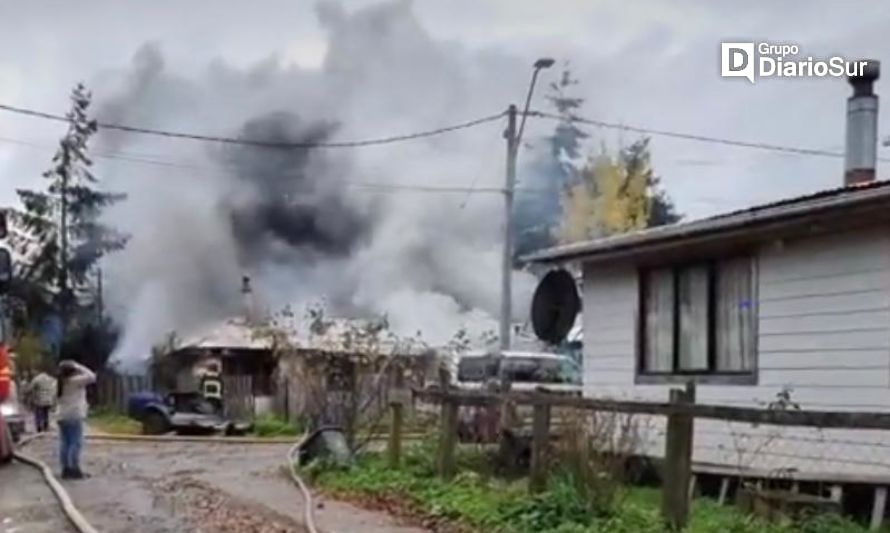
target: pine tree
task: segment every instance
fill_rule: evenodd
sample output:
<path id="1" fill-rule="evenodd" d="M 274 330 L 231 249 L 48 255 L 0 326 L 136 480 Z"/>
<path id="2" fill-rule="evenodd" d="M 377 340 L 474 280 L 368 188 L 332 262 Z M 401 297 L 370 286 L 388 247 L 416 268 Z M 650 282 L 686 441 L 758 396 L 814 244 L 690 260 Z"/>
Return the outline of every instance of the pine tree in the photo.
<path id="1" fill-rule="evenodd" d="M 550 83 L 550 93 L 546 98 L 553 106 L 561 118 L 556 127 L 552 136 L 548 138 L 552 160 L 559 166 L 564 176 L 563 185 L 572 185 L 577 175 L 577 169 L 570 164 L 566 163 L 565 159 L 576 160 L 581 157 L 583 141 L 590 136 L 580 128 L 574 120 L 574 115 L 584 102 L 583 98 L 573 96 L 568 92 L 573 86 L 578 85 L 579 81 L 573 77 L 570 70 L 567 66 L 563 71 L 558 82 Z"/>
<path id="2" fill-rule="evenodd" d="M 661 180 L 654 172 L 651 166 L 651 157 L 649 147 L 650 138 L 644 137 L 633 143 L 623 151 L 622 156 L 626 174 L 631 181 L 637 175 L 643 192 L 636 197 L 640 205 L 636 208 L 646 214 L 646 220 L 642 227 L 652 227 L 676 223 L 680 221 L 682 217 L 677 211 L 672 201 L 660 184 Z"/>
<path id="3" fill-rule="evenodd" d="M 514 217 L 517 240 L 515 244 L 517 256 L 554 244 L 554 237 L 563 217 L 562 197 L 566 190 L 579 182 L 579 171 L 576 161 L 582 158 L 584 140 L 590 136 L 578 127 L 573 118 L 585 100 L 574 95 L 572 89 L 580 82 L 572 76 L 570 68 L 566 66 L 557 81 L 550 83 L 546 99 L 560 118 L 552 134 L 545 139 L 548 149 L 545 156 L 532 164 L 529 178 L 523 185 L 535 191 L 526 193 L 518 192 Z"/>
<path id="4" fill-rule="evenodd" d="M 97 129 L 97 123 L 88 116 L 92 94 L 80 83 L 71 91 L 71 109 L 67 114 L 68 130 L 61 139 L 50 168 L 42 174 L 47 186 L 44 190 L 22 189 L 17 191 L 24 209 L 13 216 L 16 234 L 13 244 L 22 264 L 18 272 L 20 297 L 25 300 L 29 308 L 41 305 L 35 299 L 39 298 L 62 316 L 62 320 L 89 296 L 89 272 L 104 254 L 123 249 L 128 237 L 99 222 L 102 209 L 126 198 L 123 194 L 105 192 L 95 189 L 98 181 L 91 171 L 92 161 L 87 154 L 88 142 Z"/>

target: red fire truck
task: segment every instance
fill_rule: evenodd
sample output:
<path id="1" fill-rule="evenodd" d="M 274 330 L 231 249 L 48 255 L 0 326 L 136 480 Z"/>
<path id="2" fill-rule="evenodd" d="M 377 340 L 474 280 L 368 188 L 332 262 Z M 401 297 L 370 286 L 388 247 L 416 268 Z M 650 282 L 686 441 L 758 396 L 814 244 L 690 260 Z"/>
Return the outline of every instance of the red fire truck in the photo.
<path id="1" fill-rule="evenodd" d="M 9 251 L 0 246 L 0 405 L 4 404 L 14 392 L 13 370 L 10 352 L 11 335 L 4 297 L 5 290 L 12 277 L 12 263 Z M 0 463 L 10 460 L 13 452 L 13 438 L 2 409 L 0 409 Z M 7 233 L 6 213 L 0 209 L 0 239 L 5 238 Z"/>
<path id="2" fill-rule="evenodd" d="M 12 369 L 10 359 L 8 346 L 4 339 L 0 338 L 0 404 L 3 404 L 9 398 L 12 393 L 13 383 Z M 2 410 L 0 410 L 0 463 L 4 463 L 8 461 L 12 458 L 13 448 L 13 437 L 5 419 Z M 4 327 L 0 325 L 0 331 Z"/>

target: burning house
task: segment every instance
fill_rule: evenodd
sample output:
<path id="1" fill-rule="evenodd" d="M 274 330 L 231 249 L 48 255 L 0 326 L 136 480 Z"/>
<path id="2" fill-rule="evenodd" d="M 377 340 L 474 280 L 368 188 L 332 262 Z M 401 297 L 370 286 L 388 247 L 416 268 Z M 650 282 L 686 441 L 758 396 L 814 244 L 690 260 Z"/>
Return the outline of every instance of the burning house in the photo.
<path id="1" fill-rule="evenodd" d="M 250 391 L 238 391 L 243 394 L 249 392 L 257 411 L 267 410 L 274 392 L 273 378 L 277 365 L 273 342 L 256 334 L 257 316 L 249 277 L 245 276 L 242 280 L 243 315 L 210 324 L 191 333 L 173 346 L 162 357 L 167 379 L 159 380 L 167 387 L 183 390 L 201 389 L 207 394 L 202 385 L 203 378 L 208 375 L 218 376 L 223 384 L 240 382 L 249 384 Z"/>
<path id="2" fill-rule="evenodd" d="M 211 324 L 195 331 L 167 351 L 161 358 L 166 378 L 158 381 L 178 390 L 204 390 L 203 382 L 207 375 L 220 376 L 223 403 L 229 403 L 234 395 L 251 406 L 255 414 L 276 410 L 288 416 L 320 417 L 329 423 L 342 419 L 339 404 L 352 402 L 346 396 L 353 395 L 361 399 L 358 404 L 364 405 L 375 401 L 381 407 L 386 405 L 385 393 L 393 368 L 402 368 L 419 385 L 435 377 L 437 357 L 434 350 L 418 342 L 400 340 L 386 331 L 384 325 L 369 321 L 316 318 L 307 328 L 305 334 L 296 335 L 295 329 L 285 325 L 269 326 L 269 321 L 258 312 L 249 276 L 242 279 L 243 315 Z"/>

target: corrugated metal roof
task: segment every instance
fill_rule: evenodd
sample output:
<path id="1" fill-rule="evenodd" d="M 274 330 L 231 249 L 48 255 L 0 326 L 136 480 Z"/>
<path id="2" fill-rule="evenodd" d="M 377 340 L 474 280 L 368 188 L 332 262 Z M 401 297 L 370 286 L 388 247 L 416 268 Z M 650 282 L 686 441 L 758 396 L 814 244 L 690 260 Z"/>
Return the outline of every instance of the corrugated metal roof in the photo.
<path id="1" fill-rule="evenodd" d="M 184 338 L 180 348 L 265 350 L 272 348 L 271 339 L 257 336 L 244 319 L 234 318 L 219 322 L 210 324 L 196 331 L 192 334 Z"/>
<path id="2" fill-rule="evenodd" d="M 176 351 L 187 349 L 268 350 L 274 348 L 271 336 L 259 334 L 247 322 L 244 318 L 238 317 L 210 324 L 185 337 Z M 357 345 L 355 340 L 350 340 L 357 328 L 361 328 L 366 322 L 360 320 L 340 319 L 332 319 L 328 330 L 321 334 L 307 334 L 298 338 L 296 332 L 290 341 L 294 346 L 308 350 L 318 350 L 332 352 L 348 352 Z M 428 352 L 429 348 L 417 345 L 409 345 L 393 337 L 382 335 L 377 342 L 379 353 L 398 353 L 402 355 L 420 355 Z"/>
<path id="3" fill-rule="evenodd" d="M 693 221 L 658 227 L 587 241 L 578 242 L 546 249 L 526 255 L 521 260 L 528 262 L 554 262 L 580 259 L 598 254 L 620 250 L 635 249 L 668 241 L 689 239 L 707 234 L 713 236 L 788 218 L 800 217 L 837 208 L 846 208 L 862 204 L 890 200 L 890 181 L 877 181 L 865 184 L 820 191 L 816 193 L 782 200 Z"/>

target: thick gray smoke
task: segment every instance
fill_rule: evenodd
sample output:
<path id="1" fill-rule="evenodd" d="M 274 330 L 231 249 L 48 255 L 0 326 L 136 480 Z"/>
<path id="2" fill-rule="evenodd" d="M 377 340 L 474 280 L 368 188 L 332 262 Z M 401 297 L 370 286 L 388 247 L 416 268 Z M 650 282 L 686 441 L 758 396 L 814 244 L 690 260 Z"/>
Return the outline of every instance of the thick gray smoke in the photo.
<path id="1" fill-rule="evenodd" d="M 97 152 L 112 152 L 117 157 L 97 164 L 108 187 L 129 193 L 129 200 L 108 213 L 110 221 L 133 236 L 127 250 L 108 258 L 110 300 L 125 332 L 114 358 L 129 366 L 147 357 L 151 344 L 173 329 L 183 335 L 195 327 L 239 312 L 239 276 L 249 272 L 261 300 L 270 308 L 325 300 L 334 313 L 352 316 L 386 313 L 395 331 L 408 335 L 418 331 L 431 343 L 446 342 L 461 326 L 477 333 L 495 328 L 499 297 L 499 247 L 502 221 L 501 196 L 487 193 L 431 193 L 416 187 L 476 186 L 487 190 L 503 182 L 501 122 L 438 137 L 360 149 L 278 149 L 225 145 L 124 134 L 102 134 Z M 112 92 L 95 90 L 101 119 L 151 127 L 289 143 L 368 138 L 432 128 L 495 113 L 517 98 L 516 91 L 527 83 L 528 62 L 487 52 L 471 52 L 432 40 L 414 18 L 409 2 L 395 0 L 348 14 L 335 3 L 320 4 L 317 13 L 328 34 L 327 55 L 321 69 L 303 69 L 278 56 L 247 69 L 235 69 L 219 59 L 201 73 L 178 74 L 155 43 L 138 50 L 129 69 L 103 74 L 101 87 L 115 86 Z M 515 318 L 525 318 L 533 279 L 517 272 Z"/>
<path id="2" fill-rule="evenodd" d="M 283 149 L 234 146 L 222 154 L 224 161 L 246 188 L 247 202 L 242 193 L 231 199 L 232 227 L 242 265 L 253 268 L 274 257 L 277 251 L 293 252 L 284 254 L 281 260 L 307 262 L 326 258 L 349 255 L 370 231 L 371 219 L 348 199 L 342 177 L 329 172 L 322 172 L 319 165 L 309 166 L 313 156 L 316 160 L 325 157 L 316 150 L 305 148 Z M 273 112 L 248 121 L 242 129 L 240 138 L 278 144 L 312 144 L 330 140 L 331 126 L 322 123 L 303 125 L 295 114 L 287 112 Z M 328 168 L 332 162 L 321 163 Z"/>

